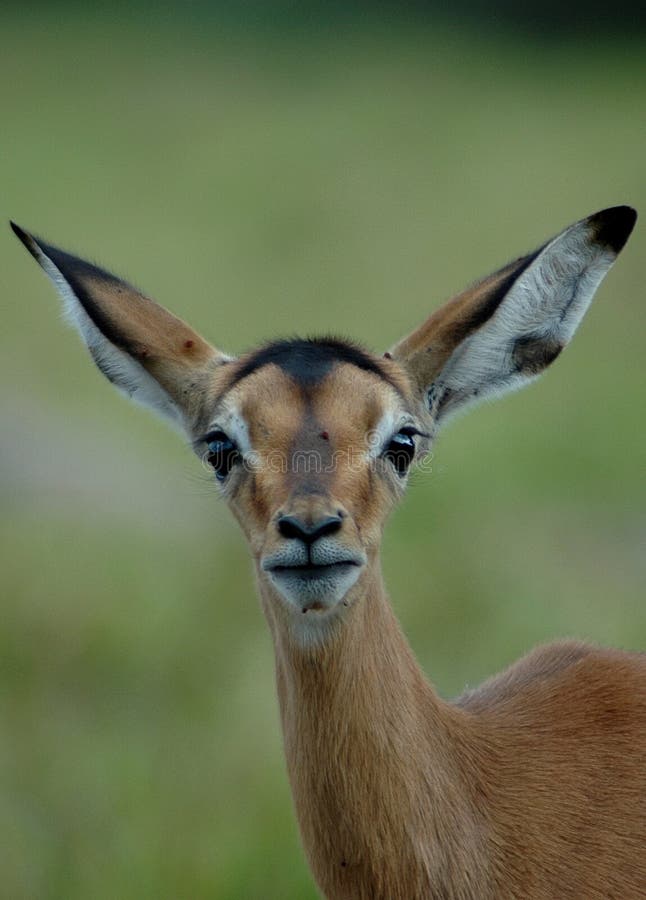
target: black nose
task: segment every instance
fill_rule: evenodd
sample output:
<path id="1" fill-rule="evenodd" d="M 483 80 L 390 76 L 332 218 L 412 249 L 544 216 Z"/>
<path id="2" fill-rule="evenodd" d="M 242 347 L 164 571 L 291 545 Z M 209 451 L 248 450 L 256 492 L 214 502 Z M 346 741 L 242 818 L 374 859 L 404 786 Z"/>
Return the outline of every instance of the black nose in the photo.
<path id="1" fill-rule="evenodd" d="M 336 515 L 325 517 L 310 525 L 307 524 L 297 517 L 288 515 L 279 518 L 276 524 L 281 535 L 286 538 L 297 538 L 308 544 L 312 543 L 323 536 L 330 535 L 336 532 L 340 529 L 342 521 L 341 517 Z"/>

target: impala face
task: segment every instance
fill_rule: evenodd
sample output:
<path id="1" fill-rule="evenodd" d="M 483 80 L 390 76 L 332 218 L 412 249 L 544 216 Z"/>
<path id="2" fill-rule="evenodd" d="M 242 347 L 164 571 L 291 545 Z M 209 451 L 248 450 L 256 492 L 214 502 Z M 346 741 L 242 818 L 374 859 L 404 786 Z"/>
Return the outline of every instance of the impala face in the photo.
<path id="1" fill-rule="evenodd" d="M 77 326 L 96 364 L 116 387 L 178 424 L 208 464 L 251 544 L 268 616 L 281 609 L 289 620 L 330 621 L 365 594 L 365 580 L 375 571 L 383 521 L 404 487 L 409 466 L 425 454 L 434 435 L 453 413 L 476 401 L 521 387 L 537 377 L 559 354 L 572 337 L 596 289 L 631 233 L 637 214 L 627 206 L 605 209 L 571 226 L 536 251 L 513 262 L 449 301 L 382 357 L 350 343 L 331 339 L 278 341 L 236 360 L 215 348 L 175 316 L 112 274 L 47 244 L 14 225 L 14 231 L 62 293 L 70 319 Z"/>
<path id="2" fill-rule="evenodd" d="M 300 614 L 323 614 L 352 601 L 351 590 L 377 552 L 385 516 L 403 490 L 411 463 L 427 450 L 428 421 L 422 422 L 416 399 L 404 371 L 392 360 L 376 357 L 349 343 L 325 339 L 318 341 L 295 341 L 274 343 L 224 367 L 225 384 L 209 417 L 207 430 L 195 443 L 195 448 L 214 469 L 215 477 L 250 542 L 261 580 L 286 606 Z"/>

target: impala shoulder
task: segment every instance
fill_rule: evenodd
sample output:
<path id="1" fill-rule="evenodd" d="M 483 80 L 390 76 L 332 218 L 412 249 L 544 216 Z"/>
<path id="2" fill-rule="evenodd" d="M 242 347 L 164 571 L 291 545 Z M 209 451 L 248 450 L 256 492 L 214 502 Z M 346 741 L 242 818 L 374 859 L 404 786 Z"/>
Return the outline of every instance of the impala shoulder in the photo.
<path id="1" fill-rule="evenodd" d="M 646 717 L 646 654 L 599 647 L 593 644 L 572 640 L 561 640 L 537 647 L 503 671 L 491 677 L 478 687 L 463 693 L 455 702 L 457 706 L 473 712 L 500 711 L 520 704 L 527 714 L 532 707 L 561 706 L 565 703 L 600 702 L 604 697 L 619 706 L 643 706 Z"/>

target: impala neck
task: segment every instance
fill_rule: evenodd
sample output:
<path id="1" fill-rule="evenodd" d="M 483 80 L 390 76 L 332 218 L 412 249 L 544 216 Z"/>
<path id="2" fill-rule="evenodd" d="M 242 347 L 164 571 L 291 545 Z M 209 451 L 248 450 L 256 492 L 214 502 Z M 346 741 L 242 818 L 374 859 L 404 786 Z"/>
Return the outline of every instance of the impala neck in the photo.
<path id="1" fill-rule="evenodd" d="M 364 595 L 356 599 L 324 643 L 307 648 L 294 642 L 269 609 L 270 597 L 262 596 L 275 643 L 278 691 L 288 770 L 303 841 L 318 882 L 329 897 L 364 897 L 361 886 L 384 882 L 383 896 L 400 897 L 402 871 L 412 878 L 419 877 L 419 884 L 406 881 L 406 890 L 428 887 L 428 856 L 436 851 L 424 846 L 422 862 L 412 834 L 446 833 L 446 826 L 466 804 L 460 792 L 460 716 L 438 698 L 424 677 L 390 607 L 378 569 L 367 578 Z M 436 866 L 444 869 L 438 846 Z M 420 791 L 420 784 L 428 785 L 429 791 Z"/>

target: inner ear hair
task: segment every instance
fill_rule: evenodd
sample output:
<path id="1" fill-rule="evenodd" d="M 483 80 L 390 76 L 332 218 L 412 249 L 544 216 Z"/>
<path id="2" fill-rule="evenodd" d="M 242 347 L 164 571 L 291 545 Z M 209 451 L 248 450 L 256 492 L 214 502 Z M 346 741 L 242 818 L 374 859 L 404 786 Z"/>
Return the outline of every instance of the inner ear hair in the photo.
<path id="1" fill-rule="evenodd" d="M 598 286 L 627 240 L 636 220 L 636 212 L 629 207 L 621 206 L 600 211 L 574 224 L 535 251 L 510 263 L 450 300 L 436 311 L 418 328 L 389 351 L 408 371 L 427 410 L 439 425 L 451 414 L 478 400 L 520 388 L 535 378 L 551 364 L 571 339 L 586 311 Z"/>

